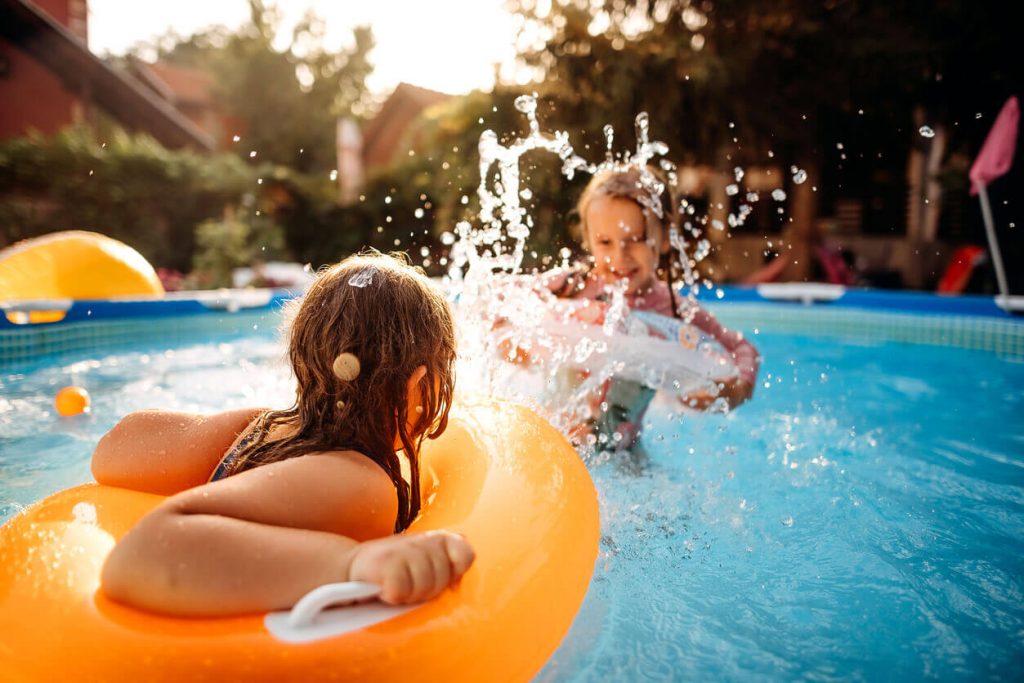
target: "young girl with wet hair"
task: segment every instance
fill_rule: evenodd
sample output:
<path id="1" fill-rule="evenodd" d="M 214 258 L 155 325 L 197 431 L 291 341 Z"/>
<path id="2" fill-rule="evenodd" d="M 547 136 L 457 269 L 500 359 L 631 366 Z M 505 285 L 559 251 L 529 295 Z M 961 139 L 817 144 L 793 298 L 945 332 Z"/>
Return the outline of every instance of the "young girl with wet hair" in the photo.
<path id="1" fill-rule="evenodd" d="M 379 584 L 384 602 L 405 603 L 429 599 L 457 581 L 473 562 L 473 552 L 464 537 L 448 532 L 396 535 L 411 523 L 420 509 L 419 451 L 422 441 L 445 431 L 454 385 L 455 336 L 447 300 L 419 270 L 394 257 L 373 253 L 354 256 L 322 272 L 296 307 L 290 327 L 289 357 L 297 383 L 296 402 L 285 410 L 245 409 L 205 416 L 154 410 L 129 414 L 98 442 L 91 465 L 98 483 L 169 495 L 118 542 L 107 559 L 101 575 L 102 590 L 112 599 L 146 609 L 181 615 L 220 615 L 270 611 L 289 607 L 308 591 L 325 583 L 358 580 Z"/>
<path id="2" fill-rule="evenodd" d="M 725 329 L 712 314 L 675 292 L 673 284 L 683 277 L 683 259 L 690 258 L 678 250 L 669 239 L 670 231 L 678 228 L 678 210 L 672 188 L 652 169 L 629 168 L 625 170 L 608 170 L 595 174 L 582 193 L 577 205 L 583 247 L 589 252 L 591 266 L 572 270 L 553 270 L 541 276 L 545 287 L 559 297 L 593 301 L 596 305 L 578 310 L 574 317 L 594 325 L 603 321 L 605 306 L 614 287 L 622 288 L 626 303 L 631 310 L 649 311 L 689 321 L 695 335 L 713 339 L 729 354 L 738 372 L 735 378 L 720 384 L 717 392 L 702 391 L 683 397 L 684 404 L 691 408 L 706 409 L 719 398 L 733 408 L 752 396 L 760 361 L 758 352 L 741 334 Z M 616 379 L 605 386 L 599 401 L 607 405 L 589 428 L 606 436 L 607 443 L 625 447 L 634 446 L 644 413 L 655 392 L 635 383 Z"/>

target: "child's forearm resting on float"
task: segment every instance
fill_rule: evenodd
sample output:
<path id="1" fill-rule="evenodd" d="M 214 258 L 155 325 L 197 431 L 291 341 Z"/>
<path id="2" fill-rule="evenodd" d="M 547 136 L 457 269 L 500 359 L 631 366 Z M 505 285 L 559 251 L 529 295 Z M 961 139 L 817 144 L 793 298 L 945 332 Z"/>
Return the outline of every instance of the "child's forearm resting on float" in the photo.
<path id="1" fill-rule="evenodd" d="M 398 504 L 391 480 L 377 466 L 358 453 L 305 456 L 263 466 L 173 496 L 153 510 L 123 537 L 109 555 L 101 575 L 102 589 L 111 599 L 159 612 L 193 616 L 207 616 L 262 612 L 290 607 L 309 590 L 326 583 L 354 580 L 370 581 L 382 586 L 382 599 L 389 602 L 410 602 L 433 597 L 464 573 L 473 560 L 472 551 L 461 537 L 445 533 L 391 536 Z"/>

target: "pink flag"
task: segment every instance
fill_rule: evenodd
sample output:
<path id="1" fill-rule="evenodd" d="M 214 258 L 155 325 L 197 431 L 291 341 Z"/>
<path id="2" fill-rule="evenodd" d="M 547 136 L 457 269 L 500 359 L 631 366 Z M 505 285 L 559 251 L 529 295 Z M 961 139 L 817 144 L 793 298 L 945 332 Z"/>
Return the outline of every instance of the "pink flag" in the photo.
<path id="1" fill-rule="evenodd" d="M 980 185 L 987 185 L 1007 172 L 1012 165 L 1016 145 L 1018 124 L 1020 111 L 1017 98 L 1014 96 L 1009 98 L 1004 105 L 986 139 L 980 152 L 970 170 L 969 175 L 972 182 L 970 194 L 976 195 Z"/>

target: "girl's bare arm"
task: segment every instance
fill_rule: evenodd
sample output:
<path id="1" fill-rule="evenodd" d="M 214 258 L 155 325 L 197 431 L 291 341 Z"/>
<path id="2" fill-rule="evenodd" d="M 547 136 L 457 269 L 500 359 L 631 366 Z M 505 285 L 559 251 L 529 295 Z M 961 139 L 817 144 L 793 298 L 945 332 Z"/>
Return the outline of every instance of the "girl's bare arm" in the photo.
<path id="1" fill-rule="evenodd" d="M 699 409 L 704 409 L 716 398 L 724 398 L 730 407 L 735 407 L 752 397 L 760 365 L 760 356 L 755 347 L 738 332 L 728 330 L 721 325 L 715 316 L 702 308 L 697 307 L 692 320 L 692 324 L 714 339 L 729 353 L 738 372 L 736 378 L 722 384 L 719 393 L 712 395 L 701 392 L 683 399 L 685 403 Z"/>
<path id="2" fill-rule="evenodd" d="M 227 450 L 241 433 L 264 408 L 245 408 L 211 415 L 155 410 L 138 411 L 125 416 L 114 428 L 100 439 L 92 458 L 92 473 L 98 483 L 166 495 L 173 494 L 205 483 Z"/>
<path id="3" fill-rule="evenodd" d="M 472 552 L 463 538 L 450 534 L 391 536 L 397 512 L 397 500 L 392 482 L 380 468 L 359 453 L 343 452 L 305 456 L 256 468 L 173 496 L 155 509 L 126 534 L 110 553 L 101 575 L 102 589 L 109 598 L 141 608 L 178 615 L 205 616 L 262 612 L 290 607 L 305 593 L 321 584 L 356 579 L 382 584 L 385 601 L 405 602 L 433 597 L 461 575 L 472 561 Z"/>

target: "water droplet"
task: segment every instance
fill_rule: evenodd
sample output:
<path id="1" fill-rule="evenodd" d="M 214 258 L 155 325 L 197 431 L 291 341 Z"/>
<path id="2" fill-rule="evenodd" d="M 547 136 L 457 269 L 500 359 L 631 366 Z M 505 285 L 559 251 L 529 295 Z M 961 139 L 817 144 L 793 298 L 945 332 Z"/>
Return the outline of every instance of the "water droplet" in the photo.
<path id="1" fill-rule="evenodd" d="M 338 171 L 333 169 L 330 173 L 330 180 L 332 181 L 336 181 L 338 177 Z"/>
<path id="2" fill-rule="evenodd" d="M 534 97 L 527 95 L 521 95 L 515 99 L 514 104 L 515 108 L 520 112 L 529 115 L 535 113 L 537 105 L 536 99 Z"/>
<path id="3" fill-rule="evenodd" d="M 372 283 L 372 271 L 368 269 L 355 274 L 348 281 L 348 285 L 359 288 L 364 288 Z"/>
<path id="4" fill-rule="evenodd" d="M 771 195 L 773 199 L 780 202 L 785 200 L 787 196 L 784 190 L 778 188 L 773 190 Z"/>
<path id="5" fill-rule="evenodd" d="M 731 184 L 726 187 L 726 191 L 727 195 L 732 196 L 738 194 L 739 190 L 739 186 L 735 184 Z"/>
<path id="6" fill-rule="evenodd" d="M 930 127 L 925 125 L 920 127 L 918 132 L 922 137 L 929 138 L 933 138 L 935 135 L 935 131 Z"/>
<path id="7" fill-rule="evenodd" d="M 808 176 L 807 172 L 794 166 L 792 169 L 792 179 L 795 184 L 802 184 L 807 181 Z"/>

